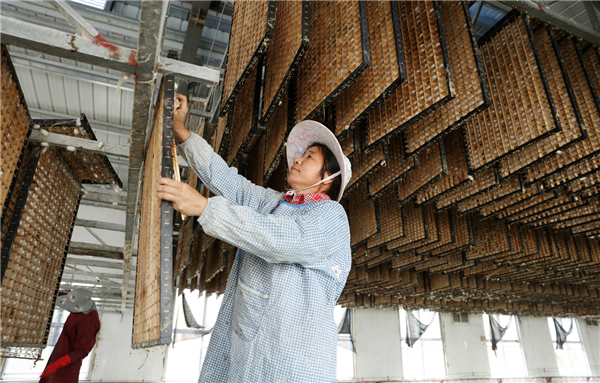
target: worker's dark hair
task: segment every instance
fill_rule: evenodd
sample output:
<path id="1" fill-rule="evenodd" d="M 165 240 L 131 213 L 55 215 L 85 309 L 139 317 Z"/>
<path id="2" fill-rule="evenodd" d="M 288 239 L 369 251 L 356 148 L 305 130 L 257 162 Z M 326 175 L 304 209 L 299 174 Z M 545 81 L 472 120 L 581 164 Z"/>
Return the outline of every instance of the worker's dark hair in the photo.
<path id="1" fill-rule="evenodd" d="M 328 147 L 323 144 L 319 143 L 312 143 L 307 149 L 307 150 L 314 147 L 318 147 L 320 148 L 324 158 L 324 162 L 323 167 L 321 171 L 321 179 L 325 178 L 325 173 L 328 172 L 332 175 L 341 170 L 336 158 L 332 151 Z M 333 179 L 330 187 L 327 193 L 331 200 L 336 201 L 340 191 L 341 187 L 341 175 L 339 175 Z"/>

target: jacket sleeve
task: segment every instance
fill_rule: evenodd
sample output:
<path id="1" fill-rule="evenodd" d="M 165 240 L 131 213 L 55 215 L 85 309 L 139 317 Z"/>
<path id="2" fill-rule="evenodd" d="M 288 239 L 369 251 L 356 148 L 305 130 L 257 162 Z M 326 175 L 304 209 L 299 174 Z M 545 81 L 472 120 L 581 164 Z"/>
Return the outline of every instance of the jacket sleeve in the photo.
<path id="1" fill-rule="evenodd" d="M 190 137 L 183 143 L 179 145 L 182 154 L 188 163 L 196 173 L 204 185 L 213 193 L 218 196 L 222 196 L 228 200 L 231 204 L 249 206 L 259 210 L 265 204 L 275 204 L 282 200 L 282 193 L 255 185 L 244 177 L 238 174 L 237 169 L 233 167 L 229 167 L 226 163 L 212 148 L 205 140 L 196 134 L 192 133 Z"/>
<path id="2" fill-rule="evenodd" d="M 271 263 L 297 263 L 305 265 L 313 264 L 326 259 L 343 248 L 349 248 L 350 237 L 347 216 L 342 206 L 336 202 L 325 202 L 309 208 L 305 214 L 290 216 L 267 214 L 261 214 L 246 207 L 230 205 L 223 197 L 214 197 L 209 199 L 206 209 L 198 220 L 207 234 L 220 239 L 257 256 Z"/>
<path id="3" fill-rule="evenodd" d="M 94 346 L 96 342 L 97 326 L 92 320 L 86 320 L 78 323 L 76 329 L 77 333 L 74 350 L 68 353 L 71 360 L 71 363 L 75 363 L 83 359 L 87 356 Z"/>

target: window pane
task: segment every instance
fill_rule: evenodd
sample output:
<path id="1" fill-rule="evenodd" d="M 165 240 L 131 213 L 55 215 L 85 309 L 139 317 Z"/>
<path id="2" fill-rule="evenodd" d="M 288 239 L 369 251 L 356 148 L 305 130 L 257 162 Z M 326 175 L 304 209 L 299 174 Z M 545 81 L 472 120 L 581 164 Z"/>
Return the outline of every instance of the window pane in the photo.
<path id="1" fill-rule="evenodd" d="M 490 367 L 491 377 L 522 377 L 527 376 L 524 357 L 520 341 L 516 321 L 516 316 L 494 315 L 494 318 L 499 321 L 500 326 L 504 327 L 508 326 L 502 339 L 497 345 L 496 354 L 492 349 L 491 336 L 491 332 L 488 314 L 483 314 L 483 319 L 487 344 L 488 356 Z"/>
<path id="2" fill-rule="evenodd" d="M 405 379 L 429 379 L 442 378 L 446 376 L 445 364 L 443 346 L 441 335 L 440 321 L 438 313 L 426 310 L 412 311 L 413 315 L 421 322 L 425 324 L 430 324 L 419 340 L 411 348 L 406 344 L 407 330 L 407 312 L 404 310 L 399 310 L 399 316 L 402 338 L 402 352 L 403 374 Z"/>
<path id="3" fill-rule="evenodd" d="M 590 370 L 581 341 L 577 320 L 573 320 L 573 328 L 571 333 L 567 337 L 562 350 L 556 349 L 555 352 L 559 369 L 560 375 L 567 376 L 590 375 Z M 548 323 L 553 344 L 556 348 L 556 330 L 554 324 L 553 318 L 548 318 Z M 557 318 L 557 320 L 567 332 L 571 326 L 571 318 Z"/>

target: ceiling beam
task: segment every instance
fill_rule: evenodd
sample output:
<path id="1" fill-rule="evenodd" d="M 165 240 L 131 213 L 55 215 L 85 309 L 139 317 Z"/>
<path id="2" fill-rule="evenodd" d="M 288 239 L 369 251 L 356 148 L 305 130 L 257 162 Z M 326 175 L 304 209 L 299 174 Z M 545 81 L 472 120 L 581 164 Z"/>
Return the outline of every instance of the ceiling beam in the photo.
<path id="1" fill-rule="evenodd" d="M 30 136 L 30 141 L 40 143 L 45 142 L 52 145 L 66 148 L 70 146 L 83 151 L 107 155 L 111 155 L 116 157 L 127 158 L 129 157 L 129 148 L 128 146 L 105 143 L 99 141 L 60 134 L 47 132 L 43 134 L 41 130 L 33 129 Z"/>
<path id="2" fill-rule="evenodd" d="M 122 270 L 122 262 L 117 262 L 105 260 L 95 259 L 86 259 L 80 258 L 68 257 L 66 261 L 67 266 L 68 265 L 78 266 L 97 267 L 111 269 Z"/>
<path id="3" fill-rule="evenodd" d="M 96 65 L 124 72 L 134 73 L 137 65 L 137 51 L 107 43 L 89 40 L 83 37 L 34 24 L 0 15 L 1 29 L 3 43 L 10 44 L 52 55 L 66 58 L 89 64 Z"/>
<path id="4" fill-rule="evenodd" d="M 600 44 L 600 33 L 584 26 L 576 22 L 572 19 L 555 12 L 549 7 L 544 5 L 543 3 L 529 0 L 502 0 L 501 2 L 512 7 L 525 12 L 553 26 L 566 31 L 576 36 L 595 44 Z"/>
<path id="5" fill-rule="evenodd" d="M 71 242 L 68 250 L 68 254 L 77 255 L 83 255 L 114 259 L 123 259 L 123 248 L 114 246 L 108 246 L 92 244 L 80 242 Z M 137 256 L 137 248 L 132 253 L 133 256 Z M 131 273 L 131 270 L 128 272 Z"/>
<path id="6" fill-rule="evenodd" d="M 99 229 L 116 231 L 123 232 L 125 231 L 125 225 L 121 224 L 111 223 L 98 221 L 88 220 L 77 218 L 75 222 L 76 226 Z"/>
<path id="7" fill-rule="evenodd" d="M 81 202 L 82 205 L 93 206 L 103 208 L 118 210 L 126 210 L 126 206 L 124 205 L 114 205 L 110 203 L 93 201 L 87 200 L 82 199 Z"/>
<path id="8" fill-rule="evenodd" d="M 116 202 L 119 205 L 125 206 L 126 202 L 126 196 L 122 195 L 103 193 L 93 192 L 87 192 L 82 196 L 82 200 L 86 200 L 99 202 L 110 203 L 112 204 Z"/>
<path id="9" fill-rule="evenodd" d="M 51 2 L 56 8 L 79 33 L 86 38 L 90 40 L 96 40 L 103 39 L 95 28 L 76 11 L 64 0 L 56 0 Z"/>
<path id="10" fill-rule="evenodd" d="M 0 15 L 0 29 L 4 43 L 10 44 L 44 53 L 110 69 L 137 74 L 137 81 L 151 81 L 155 79 L 141 80 L 140 74 L 137 70 L 139 66 L 145 67 L 147 63 L 139 56 L 137 51 L 129 48 L 117 46 L 106 41 L 93 41 L 77 35 L 37 25 L 24 21 Z M 154 52 L 156 56 L 153 62 L 161 73 L 172 74 L 186 79 L 211 85 L 218 84 L 220 77 L 220 72 L 210 68 L 191 64 L 158 56 L 162 50 L 162 45 L 165 27 L 160 30 L 161 38 L 160 50 Z M 140 28 L 144 27 L 140 23 Z M 165 2 L 156 2 L 162 4 Z M 168 1 L 166 5 L 168 9 Z"/>
<path id="11" fill-rule="evenodd" d="M 45 71 L 73 78 L 74 74 L 76 79 L 95 81 L 95 83 L 110 85 L 114 84 L 116 87 L 121 75 L 86 68 L 81 66 L 74 65 L 61 61 L 57 61 L 48 59 L 35 55 L 14 51 L 14 49 L 9 53 L 13 61 L 13 65 L 17 65 L 29 68 L 39 69 Z M 122 88 L 133 90 L 133 81 L 122 84 Z M 102 79 L 110 82 L 110 83 L 99 81 L 97 79 Z"/>

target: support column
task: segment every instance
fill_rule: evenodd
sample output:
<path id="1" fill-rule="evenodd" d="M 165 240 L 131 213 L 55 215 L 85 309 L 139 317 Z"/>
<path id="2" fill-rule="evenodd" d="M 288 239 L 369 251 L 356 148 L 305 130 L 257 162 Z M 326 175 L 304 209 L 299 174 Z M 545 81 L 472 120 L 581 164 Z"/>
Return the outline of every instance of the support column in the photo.
<path id="1" fill-rule="evenodd" d="M 452 314 L 446 313 L 440 313 L 441 319 L 443 339 L 446 362 L 446 369 L 448 377 L 452 379 L 475 378 L 485 378 L 490 377 L 490 369 L 484 329 L 482 315 L 468 314 L 468 323 L 454 323 L 452 320 Z"/>
<path id="2" fill-rule="evenodd" d="M 354 330 L 356 353 L 356 380 L 373 381 L 403 380 L 401 349 L 401 337 L 399 315 L 398 309 L 364 309 L 356 308 L 354 312 Z"/>
<path id="3" fill-rule="evenodd" d="M 525 358 L 528 375 L 530 377 L 541 377 L 560 376 L 556 356 L 551 338 L 550 331 L 546 317 L 519 316 L 517 320 L 519 326 L 521 342 Z"/>
<path id="4" fill-rule="evenodd" d="M 580 335 L 584 350 L 590 367 L 591 376 L 600 376 L 600 326 L 587 326 L 585 319 L 578 319 L 578 323 L 580 331 Z"/>

